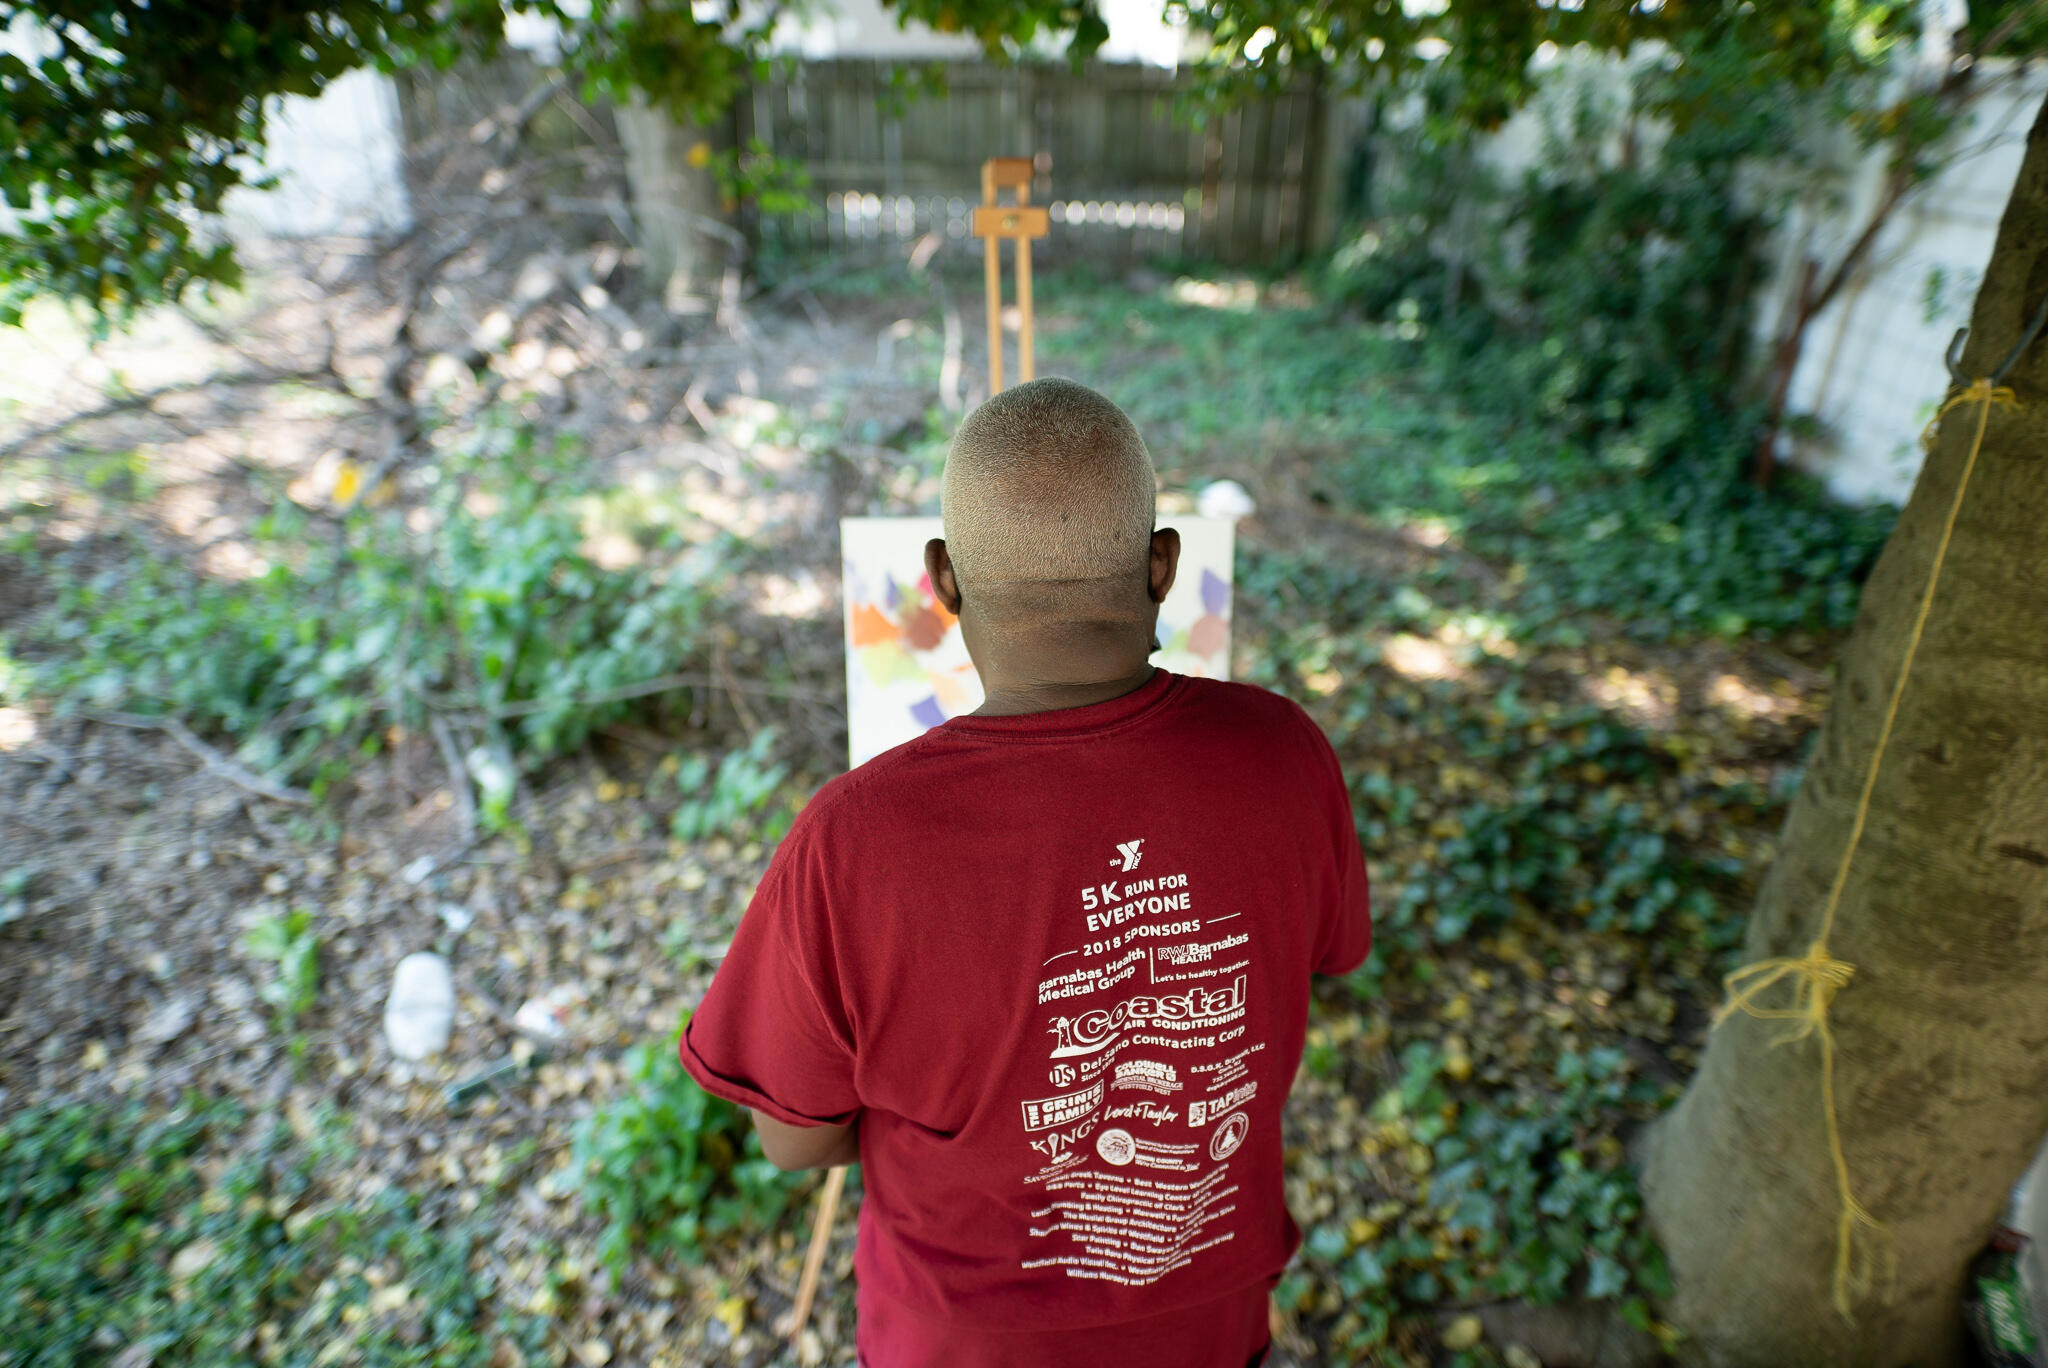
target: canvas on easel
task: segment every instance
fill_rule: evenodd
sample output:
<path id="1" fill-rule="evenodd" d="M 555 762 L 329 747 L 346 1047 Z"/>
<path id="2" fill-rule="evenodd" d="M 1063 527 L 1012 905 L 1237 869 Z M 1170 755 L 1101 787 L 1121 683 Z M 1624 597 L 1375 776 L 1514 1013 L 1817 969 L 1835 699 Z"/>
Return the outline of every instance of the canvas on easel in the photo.
<path id="1" fill-rule="evenodd" d="M 943 535 L 939 517 L 846 518 L 841 521 L 849 729 L 849 763 L 856 766 L 954 716 L 974 711 L 983 702 L 983 691 L 954 617 L 935 599 L 922 562 L 925 542 Z M 1221 679 L 1229 676 L 1234 523 L 1222 518 L 1176 517 L 1169 524 L 1181 534 L 1182 554 L 1174 586 L 1161 606 L 1154 663 L 1177 673 Z"/>

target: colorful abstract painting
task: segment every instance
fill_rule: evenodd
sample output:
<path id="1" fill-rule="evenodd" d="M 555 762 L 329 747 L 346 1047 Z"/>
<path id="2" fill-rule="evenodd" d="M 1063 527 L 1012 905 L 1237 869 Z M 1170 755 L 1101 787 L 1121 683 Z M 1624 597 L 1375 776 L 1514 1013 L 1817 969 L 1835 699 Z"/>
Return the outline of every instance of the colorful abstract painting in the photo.
<path id="1" fill-rule="evenodd" d="M 841 523 L 851 765 L 857 765 L 947 719 L 979 707 L 985 696 L 953 616 L 935 599 L 923 567 L 923 548 L 928 540 L 942 535 L 940 518 L 845 518 Z M 1184 551 L 1175 585 L 1161 609 L 1155 664 L 1178 673 L 1213 678 L 1228 678 L 1234 526 L 1228 519 L 1175 516 L 1162 521 L 1180 531 Z"/>

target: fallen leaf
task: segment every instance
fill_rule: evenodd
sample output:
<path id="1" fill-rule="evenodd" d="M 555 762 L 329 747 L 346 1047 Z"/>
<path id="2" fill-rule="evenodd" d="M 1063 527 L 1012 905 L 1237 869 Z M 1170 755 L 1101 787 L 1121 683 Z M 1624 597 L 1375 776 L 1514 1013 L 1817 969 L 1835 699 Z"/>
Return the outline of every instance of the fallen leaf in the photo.
<path id="1" fill-rule="evenodd" d="M 210 1238 L 202 1238 L 182 1247 L 172 1259 L 169 1266 L 169 1274 L 173 1284 L 181 1284 L 189 1281 L 207 1268 L 218 1256 L 218 1246 Z"/>
<path id="2" fill-rule="evenodd" d="M 1442 1343 L 1445 1348 L 1458 1352 L 1473 1348 L 1480 1342 L 1484 1331 L 1481 1322 L 1476 1315 L 1467 1314 L 1457 1317 L 1442 1334 Z"/>

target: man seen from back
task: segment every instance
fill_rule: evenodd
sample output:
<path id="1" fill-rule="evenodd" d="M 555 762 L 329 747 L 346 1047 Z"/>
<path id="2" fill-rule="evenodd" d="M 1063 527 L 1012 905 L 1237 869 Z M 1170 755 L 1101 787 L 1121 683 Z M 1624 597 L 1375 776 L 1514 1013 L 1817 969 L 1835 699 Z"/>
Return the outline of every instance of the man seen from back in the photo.
<path id="1" fill-rule="evenodd" d="M 786 1169 L 861 1162 L 864 1188 L 856 1250 L 859 1361 L 870 1368 L 1245 1368 L 1268 1350 L 1268 1294 L 1301 1238 L 1283 1202 L 1281 1111 L 1303 1047 L 1311 973 L 1346 974 L 1362 964 L 1372 942 L 1366 873 L 1336 755 L 1296 704 L 1257 687 L 1179 676 L 1149 664 L 1158 611 L 1176 576 L 1179 535 L 1154 526 L 1154 466 L 1134 425 L 1110 400 L 1072 381 L 1048 377 L 997 394 L 965 419 L 950 448 L 941 495 L 945 537 L 926 547 L 932 593 L 957 619 L 987 701 L 823 786 L 781 844 L 681 1045 L 683 1064 L 708 1091 L 751 1108 L 769 1157 Z"/>

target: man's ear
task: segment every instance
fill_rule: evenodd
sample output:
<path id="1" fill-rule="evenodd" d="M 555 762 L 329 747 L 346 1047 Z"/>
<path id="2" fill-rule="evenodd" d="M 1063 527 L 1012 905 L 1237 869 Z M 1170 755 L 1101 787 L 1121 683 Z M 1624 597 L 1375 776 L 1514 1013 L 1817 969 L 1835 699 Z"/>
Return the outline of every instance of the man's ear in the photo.
<path id="1" fill-rule="evenodd" d="M 1168 528 L 1155 531 L 1151 537 L 1148 583 L 1149 599 L 1155 603 L 1162 603 L 1175 581 L 1181 550 L 1181 541 L 1177 530 Z"/>
<path id="2" fill-rule="evenodd" d="M 935 597 L 947 612 L 957 617 L 961 607 L 961 598 L 954 570 L 944 540 L 935 538 L 928 541 L 924 550 L 924 562 Z"/>

